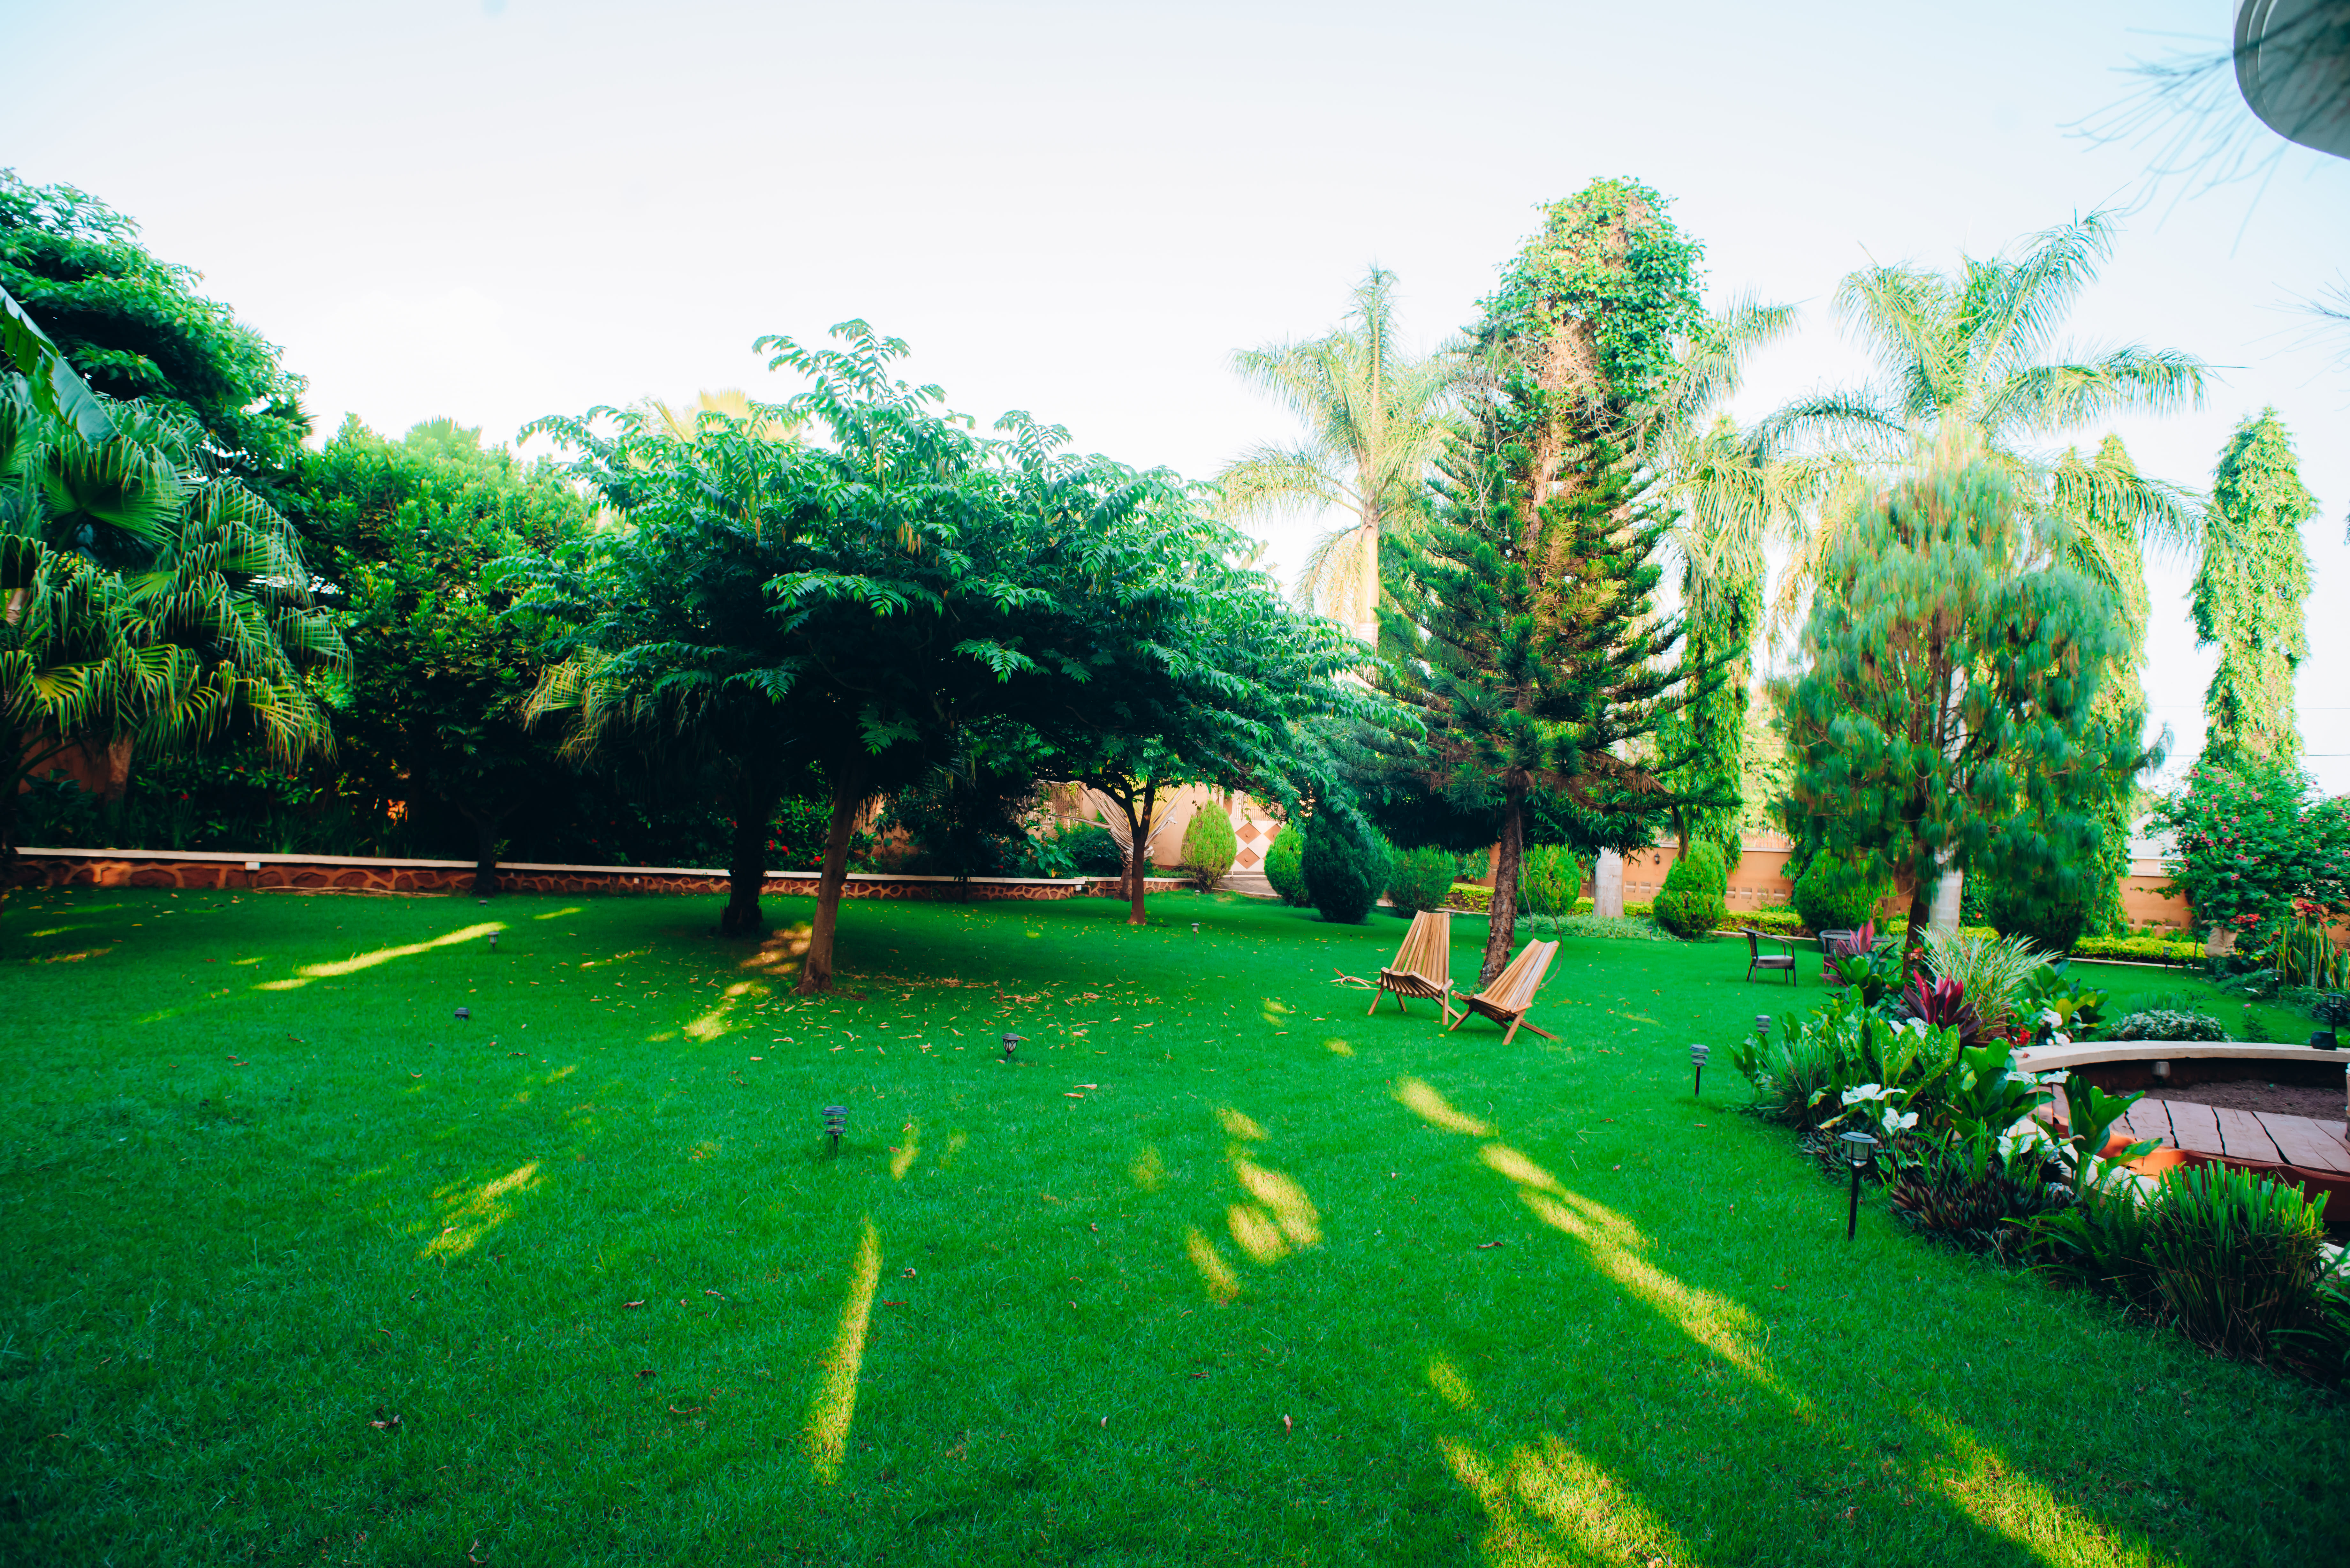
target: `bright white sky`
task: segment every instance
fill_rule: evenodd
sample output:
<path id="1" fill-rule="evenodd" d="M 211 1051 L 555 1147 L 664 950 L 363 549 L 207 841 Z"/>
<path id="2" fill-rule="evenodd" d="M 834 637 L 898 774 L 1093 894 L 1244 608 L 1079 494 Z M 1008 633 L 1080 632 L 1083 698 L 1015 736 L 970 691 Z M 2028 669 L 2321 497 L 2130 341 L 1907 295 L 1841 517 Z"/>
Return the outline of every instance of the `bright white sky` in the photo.
<path id="1" fill-rule="evenodd" d="M 74 182 L 137 217 L 159 255 L 192 265 L 307 378 L 322 433 L 351 410 L 388 433 L 445 414 L 504 440 L 535 415 L 729 386 L 781 395 L 748 344 L 766 331 L 809 338 L 854 316 L 913 343 L 910 371 L 985 421 L 1013 407 L 1068 425 L 1081 447 L 1202 477 L 1286 422 L 1229 375 L 1233 348 L 1326 330 L 1371 260 L 1401 275 L 1408 327 L 1428 342 L 1462 325 L 1547 202 L 1605 175 L 1635 175 L 1677 199 L 1676 219 L 1708 247 L 1708 293 L 1803 303 L 1804 331 L 1759 362 L 1742 416 L 1864 373 L 1826 308 L 1838 276 L 1870 257 L 1947 266 L 2142 189 L 2150 149 L 2091 145 L 2065 129 L 2126 95 L 2127 61 L 2225 40 L 2226 0 L 1626 5 L 1507 0 L 1005 4 L 346 0 L 342 3 L 0 0 L 10 87 L 0 103 L 0 159 L 33 182 Z M 2119 427 L 2143 469 L 2199 488 L 2234 423 L 2272 403 L 2293 432 L 2321 513 L 2306 532 L 2317 575 L 2300 695 L 2311 766 L 2333 791 L 2350 791 L 2349 335 L 2319 337 L 2292 304 L 2339 280 L 2350 244 L 2350 165 L 2289 149 L 2272 181 L 2143 211 L 2074 321 L 2081 344 L 2179 347 L 2220 368 L 2219 388 L 2202 412 Z M 2195 649 L 2177 566 L 2156 571 L 2149 699 L 2191 759 L 2210 656 Z M 1294 564 L 1308 528 L 1270 530 L 1275 561 Z"/>

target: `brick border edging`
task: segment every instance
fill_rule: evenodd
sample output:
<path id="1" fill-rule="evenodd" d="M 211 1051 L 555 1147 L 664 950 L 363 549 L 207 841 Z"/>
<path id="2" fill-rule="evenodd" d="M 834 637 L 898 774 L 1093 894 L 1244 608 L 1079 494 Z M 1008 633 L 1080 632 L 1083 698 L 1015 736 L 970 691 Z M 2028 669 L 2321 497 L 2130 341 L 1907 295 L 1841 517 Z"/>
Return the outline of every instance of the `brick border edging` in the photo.
<path id="1" fill-rule="evenodd" d="M 28 847 L 18 849 L 15 882 L 21 886 L 78 886 L 437 895 L 470 892 L 475 869 L 472 862 L 199 852 Z M 1064 879 L 976 878 L 849 873 L 843 898 L 935 901 L 1055 901 L 1078 897 L 1125 898 L 1122 877 L 1084 877 Z M 621 893 L 710 895 L 727 891 L 728 874 L 711 868 L 607 867 L 515 863 L 497 866 L 501 891 L 561 894 Z M 813 896 L 818 875 L 813 872 L 769 871 L 764 891 L 785 896 Z M 1188 877 L 1146 877 L 1145 893 L 1174 891 L 1191 886 Z"/>

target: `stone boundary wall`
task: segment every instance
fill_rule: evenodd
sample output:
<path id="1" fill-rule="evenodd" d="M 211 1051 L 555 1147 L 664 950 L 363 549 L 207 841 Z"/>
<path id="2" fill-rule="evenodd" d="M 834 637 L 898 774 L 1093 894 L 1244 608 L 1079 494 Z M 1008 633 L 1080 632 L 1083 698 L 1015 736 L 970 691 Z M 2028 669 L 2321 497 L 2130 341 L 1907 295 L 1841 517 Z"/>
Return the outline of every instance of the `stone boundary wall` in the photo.
<path id="1" fill-rule="evenodd" d="M 78 886 L 401 894 L 460 894 L 471 891 L 475 868 L 472 862 L 198 852 L 30 847 L 19 849 L 15 880 L 23 886 Z M 501 891 L 550 893 L 723 894 L 729 885 L 725 872 L 708 868 L 603 867 L 515 863 L 496 867 Z M 1059 879 L 972 878 L 960 885 L 951 877 L 850 872 L 843 898 L 923 900 L 1056 900 L 1083 896 L 1123 898 L 1121 877 Z M 815 872 L 769 871 L 764 892 L 813 897 L 818 878 Z M 1189 888 L 1185 877 L 1146 878 L 1146 894 Z"/>

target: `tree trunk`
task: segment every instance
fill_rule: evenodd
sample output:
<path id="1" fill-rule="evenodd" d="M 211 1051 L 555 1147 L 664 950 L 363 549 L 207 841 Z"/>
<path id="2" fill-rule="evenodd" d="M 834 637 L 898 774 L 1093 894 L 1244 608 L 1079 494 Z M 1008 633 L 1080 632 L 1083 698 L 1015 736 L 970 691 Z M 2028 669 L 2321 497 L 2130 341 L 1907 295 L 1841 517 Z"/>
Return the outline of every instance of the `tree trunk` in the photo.
<path id="1" fill-rule="evenodd" d="M 473 889 L 476 896 L 484 898 L 494 896 L 499 891 L 495 854 L 495 832 L 502 817 L 479 815 L 461 807 L 461 812 L 474 828 L 476 842 L 476 860 Z"/>
<path id="2" fill-rule="evenodd" d="M 1130 905 L 1128 923 L 1132 926 L 1147 925 L 1146 905 L 1147 879 L 1149 868 L 1146 832 L 1155 801 L 1156 784 L 1154 781 L 1146 785 L 1140 799 L 1140 811 L 1139 819 L 1132 806 L 1128 807 L 1130 848 L 1128 875 Z"/>
<path id="3" fill-rule="evenodd" d="M 1482 960 L 1480 987 L 1490 983 L 1508 962 L 1514 939 L 1517 891 L 1523 846 L 1524 793 L 1521 787 L 1511 790 L 1505 805 L 1494 864 L 1493 882 L 1489 903 L 1489 934 Z"/>
<path id="4" fill-rule="evenodd" d="M 845 772 L 836 784 L 829 830 L 818 888 L 818 901 L 796 993 L 807 996 L 829 990 L 833 972 L 833 951 L 838 909 L 847 873 L 846 861 L 858 808 L 863 801 L 860 774 Z"/>
<path id="5" fill-rule="evenodd" d="M 766 867 L 766 843 L 775 805 L 773 792 L 745 784 L 736 794 L 733 835 L 729 865 L 729 899 L 721 918 L 722 937 L 755 936 L 764 924 L 760 902 Z"/>

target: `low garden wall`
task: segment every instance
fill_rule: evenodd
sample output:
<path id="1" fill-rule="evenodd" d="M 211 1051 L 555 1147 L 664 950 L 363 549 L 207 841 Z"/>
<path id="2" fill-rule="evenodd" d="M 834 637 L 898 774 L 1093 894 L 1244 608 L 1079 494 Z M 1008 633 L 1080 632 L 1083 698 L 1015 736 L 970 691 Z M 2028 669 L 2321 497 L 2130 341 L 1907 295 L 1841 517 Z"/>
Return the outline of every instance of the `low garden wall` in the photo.
<path id="1" fill-rule="evenodd" d="M 19 885 L 223 888 L 316 892 L 449 894 L 471 891 L 476 867 L 468 861 L 135 850 L 26 847 L 19 850 L 15 877 Z M 849 873 L 844 898 L 926 900 L 1055 900 L 1083 896 L 1124 897 L 1120 877 L 1029 878 L 957 878 L 893 874 Z M 727 873 L 711 868 L 622 867 L 501 863 L 496 873 L 503 891 L 553 893 L 716 894 L 727 889 Z M 769 871 L 765 889 L 775 894 L 814 896 L 818 877 L 814 871 Z M 1145 892 L 1165 892 L 1191 886 L 1183 877 L 1149 877 Z"/>

